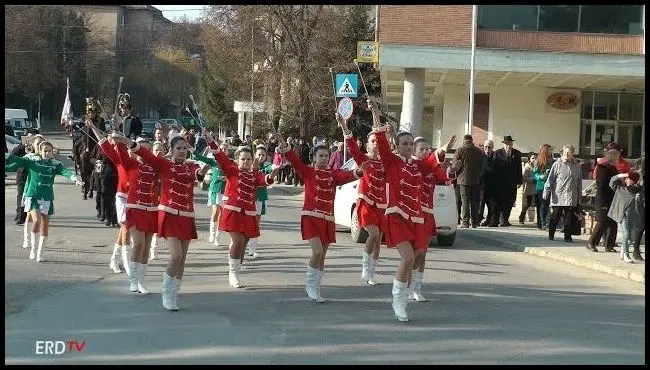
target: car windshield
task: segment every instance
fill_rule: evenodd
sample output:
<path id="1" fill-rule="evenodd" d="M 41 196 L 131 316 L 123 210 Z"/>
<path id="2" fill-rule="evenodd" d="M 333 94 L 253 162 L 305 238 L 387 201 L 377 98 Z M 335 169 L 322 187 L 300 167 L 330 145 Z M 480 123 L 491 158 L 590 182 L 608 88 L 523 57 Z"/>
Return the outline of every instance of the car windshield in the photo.
<path id="1" fill-rule="evenodd" d="M 148 131 L 154 131 L 156 128 L 156 121 L 152 120 L 142 120 L 142 124 L 143 130 Z"/>

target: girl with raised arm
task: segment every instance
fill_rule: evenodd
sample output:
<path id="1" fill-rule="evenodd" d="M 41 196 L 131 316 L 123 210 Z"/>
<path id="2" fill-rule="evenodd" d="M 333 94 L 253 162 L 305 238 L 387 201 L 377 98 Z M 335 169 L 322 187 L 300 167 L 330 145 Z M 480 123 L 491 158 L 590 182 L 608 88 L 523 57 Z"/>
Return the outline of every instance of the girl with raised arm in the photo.
<path id="1" fill-rule="evenodd" d="M 234 289 L 242 286 L 239 279 L 239 275 L 247 243 L 250 238 L 255 238 L 259 236 L 259 227 L 256 217 L 256 210 L 255 206 L 256 192 L 259 187 L 264 187 L 273 183 L 273 177 L 277 174 L 277 170 L 268 175 L 263 174 L 258 170 L 253 169 L 253 157 L 252 150 L 247 147 L 240 147 L 235 153 L 236 161 L 231 159 L 218 147 L 209 133 L 204 129 L 203 135 L 214 154 L 215 159 L 208 158 L 195 153 L 197 159 L 213 166 L 219 166 L 226 178 L 226 185 L 223 204 L 219 222 L 219 230 L 229 233 L 231 238 L 228 265 L 229 263 L 229 283 Z"/>
<path id="2" fill-rule="evenodd" d="M 158 237 L 166 239 L 170 257 L 166 270 L 163 274 L 162 293 L 162 304 L 165 309 L 173 311 L 179 310 L 178 301 L 178 295 L 183 275 L 188 248 L 191 240 L 197 238 L 194 209 L 193 210 L 194 196 L 193 190 L 195 181 L 202 181 L 205 173 L 209 167 L 200 168 L 196 162 L 187 160 L 189 145 L 182 137 L 174 137 L 170 143 L 171 158 L 158 157 L 141 145 L 123 136 L 116 136 L 115 140 L 125 144 L 145 163 L 152 167 L 159 175 L 162 181 L 160 204 L 158 205 L 157 230 Z"/>
<path id="3" fill-rule="evenodd" d="M 368 163 L 361 164 L 358 169 L 353 171 L 335 170 L 330 170 L 328 166 L 330 154 L 329 148 L 324 145 L 318 145 L 314 148 L 312 161 L 314 166 L 306 166 L 299 157 L 280 136 L 281 143 L 280 150 L 286 157 L 303 181 L 305 191 L 303 208 L 301 214 L 301 227 L 302 239 L 308 241 L 312 249 L 312 253 L 307 270 L 307 278 L 306 291 L 309 298 L 314 301 L 320 303 L 326 302 L 320 293 L 320 289 L 324 268 L 324 262 L 329 245 L 336 242 L 333 209 L 336 187 L 359 178 L 363 173 L 363 169 Z"/>
<path id="4" fill-rule="evenodd" d="M 25 210 L 30 213 L 33 224 L 31 234 L 31 248 L 29 258 L 38 262 L 43 262 L 43 249 L 46 244 L 49 233 L 49 219 L 54 213 L 54 195 L 53 184 L 56 175 L 62 175 L 79 185 L 83 184 L 73 170 L 65 168 L 62 163 L 53 158 L 53 144 L 47 141 L 42 141 L 38 147 L 40 159 L 30 159 L 5 153 L 6 164 L 17 163 L 17 166 L 27 168 L 29 180 L 24 193 Z M 36 251 L 36 241 L 38 237 L 38 248 Z"/>
<path id="5" fill-rule="evenodd" d="M 403 131 L 396 135 L 396 154 L 392 152 L 385 132 L 393 130 L 389 124 L 380 128 L 379 110 L 373 102 L 367 101 L 373 115 L 373 132 L 376 138 L 380 158 L 384 166 L 387 180 L 386 189 L 388 205 L 386 211 L 386 240 L 388 248 L 396 248 L 402 258 L 394 277 L 392 293 L 393 297 L 392 305 L 396 319 L 404 322 L 409 320 L 406 310 L 408 302 L 408 286 L 414 262 L 414 250 L 427 249 L 429 240 L 429 228 L 425 223 L 420 201 L 421 195 L 422 177 L 433 171 L 439 163 L 435 156 L 430 156 L 421 161 L 413 158 L 414 139 L 411 133 Z"/>
<path id="6" fill-rule="evenodd" d="M 337 115 L 337 120 L 342 130 L 350 155 L 358 165 L 365 162 L 370 163 L 360 180 L 358 190 L 358 197 L 355 209 L 360 227 L 364 228 L 368 233 L 362 258 L 362 266 L 361 279 L 365 284 L 375 285 L 374 276 L 380 251 L 380 246 L 385 227 L 385 212 L 387 207 L 385 170 L 378 153 L 375 135 L 372 133 L 368 134 L 366 145 L 367 155 L 361 151 L 356 140 L 347 126 L 347 122 Z"/>

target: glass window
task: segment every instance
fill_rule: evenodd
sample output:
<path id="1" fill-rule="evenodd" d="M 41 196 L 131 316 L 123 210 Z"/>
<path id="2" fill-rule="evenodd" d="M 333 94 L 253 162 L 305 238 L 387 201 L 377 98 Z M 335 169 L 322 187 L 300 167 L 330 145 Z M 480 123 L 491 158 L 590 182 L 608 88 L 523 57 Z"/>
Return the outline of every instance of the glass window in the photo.
<path id="1" fill-rule="evenodd" d="M 593 97 L 593 92 L 591 91 L 583 91 L 582 96 L 582 118 L 585 119 L 593 119 L 592 115 Z"/>
<path id="2" fill-rule="evenodd" d="M 626 121 L 636 121 L 640 122 L 643 121 L 643 116 L 644 98 L 643 94 L 631 94 L 621 93 L 620 96 L 619 116 L 619 120 Z"/>
<path id="3" fill-rule="evenodd" d="M 611 93 L 595 92 L 594 111 L 594 119 L 599 120 L 617 120 L 617 115 L 618 93 Z"/>
<path id="4" fill-rule="evenodd" d="M 579 154 L 590 154 L 591 144 L 591 135 L 592 125 L 591 121 L 587 120 L 583 120 L 581 124 L 580 135 L 580 139 Z"/>
<path id="5" fill-rule="evenodd" d="M 478 7 L 477 24 L 478 28 L 493 29 L 522 30 L 537 30 L 538 5 L 486 5 Z"/>
<path id="6" fill-rule="evenodd" d="M 642 34 L 642 13 L 643 9 L 642 5 L 582 5 L 580 25 L 580 32 L 587 33 L 631 34 Z"/>
<path id="7" fill-rule="evenodd" d="M 578 5 L 540 5 L 539 27 L 539 31 L 568 32 L 577 32 L 578 28 Z"/>

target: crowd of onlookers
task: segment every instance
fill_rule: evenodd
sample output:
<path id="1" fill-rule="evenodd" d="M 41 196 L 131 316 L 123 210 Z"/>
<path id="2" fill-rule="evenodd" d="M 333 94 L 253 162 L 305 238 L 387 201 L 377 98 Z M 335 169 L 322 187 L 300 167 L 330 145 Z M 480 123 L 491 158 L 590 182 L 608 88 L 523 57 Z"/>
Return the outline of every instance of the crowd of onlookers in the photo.
<path id="1" fill-rule="evenodd" d="M 575 157 L 574 146 L 564 146 L 558 159 L 553 158 L 551 145 L 541 144 L 539 151 L 526 154 L 527 158 L 522 166 L 523 154 L 514 148 L 514 138 L 506 135 L 502 141 L 503 147 L 495 150 L 493 140 L 486 140 L 481 149 L 474 144 L 471 135 L 465 135 L 451 163 L 449 174 L 456 186 L 460 228 L 484 226 L 493 227 L 504 227 L 511 226 L 509 219 L 517 198 L 518 189 L 522 186 L 521 209 L 517 220 L 523 225 L 528 210 L 533 204 L 536 209 L 536 224 L 539 229 L 548 230 L 548 238 L 553 241 L 557 229 L 562 228 L 564 242 L 573 242 L 572 235 L 580 235 L 584 216 L 587 212 L 595 221 L 587 246 L 590 251 L 597 252 L 597 247 L 604 235 L 604 251 L 615 252 L 618 227 L 622 227 L 621 259 L 628 263 L 643 259 L 640 252 L 640 245 L 645 229 L 645 197 L 644 192 L 645 156 L 635 161 L 634 169 L 622 156 L 622 148 L 616 143 L 607 144 L 603 157 L 598 158 L 592 176 L 594 189 L 585 196 L 593 196 L 593 209 L 589 209 L 582 187 L 583 173 L 581 164 Z M 628 254 L 630 243 L 633 247 L 632 257 Z M 483 216 L 487 207 L 487 217 Z"/>

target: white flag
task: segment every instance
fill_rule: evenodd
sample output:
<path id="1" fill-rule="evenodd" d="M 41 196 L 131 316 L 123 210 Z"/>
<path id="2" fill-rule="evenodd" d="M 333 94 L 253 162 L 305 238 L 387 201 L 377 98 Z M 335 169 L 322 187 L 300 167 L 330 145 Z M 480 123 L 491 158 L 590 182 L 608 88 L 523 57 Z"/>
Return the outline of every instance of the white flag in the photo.
<path id="1" fill-rule="evenodd" d="M 61 124 L 65 127 L 71 125 L 72 119 L 73 118 L 71 106 L 69 90 L 70 90 L 69 78 L 66 78 L 67 86 L 66 95 L 62 113 L 61 120 Z"/>

